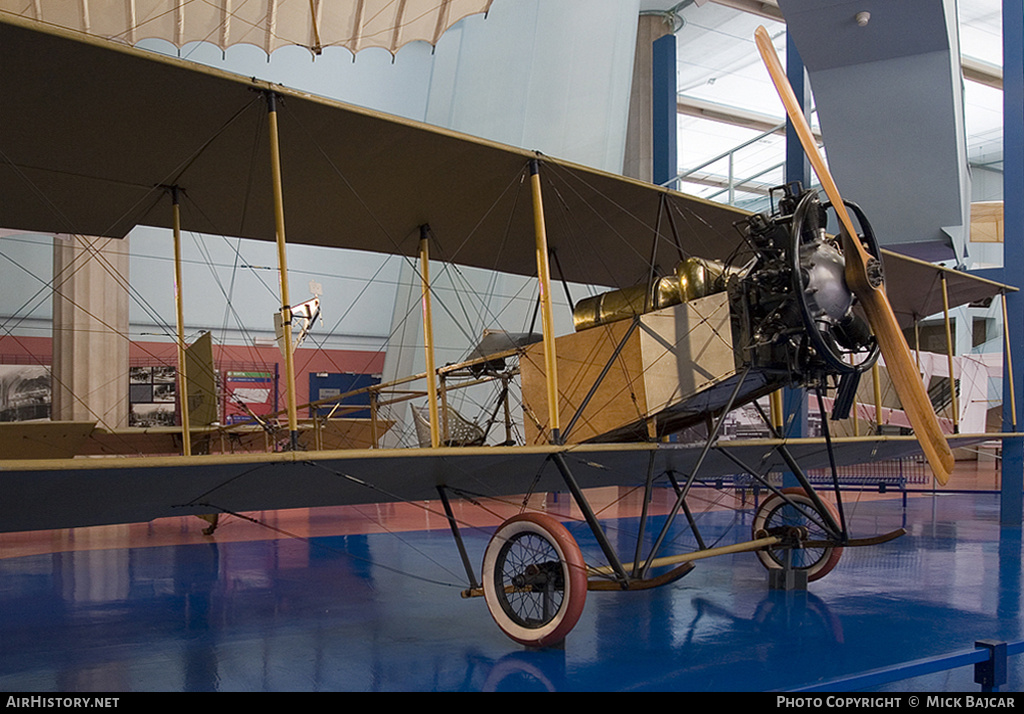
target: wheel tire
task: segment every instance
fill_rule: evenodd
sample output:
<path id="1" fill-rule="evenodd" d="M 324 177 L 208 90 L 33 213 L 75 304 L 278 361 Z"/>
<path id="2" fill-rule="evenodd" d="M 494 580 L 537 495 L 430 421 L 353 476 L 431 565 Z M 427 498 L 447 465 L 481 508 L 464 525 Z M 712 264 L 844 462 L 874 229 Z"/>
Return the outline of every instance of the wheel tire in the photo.
<path id="1" fill-rule="evenodd" d="M 790 502 L 798 504 L 807 510 L 818 514 L 818 510 L 803 488 L 797 487 L 783 488 L 781 492 L 788 496 L 788 500 L 777 494 L 773 494 L 760 505 L 755 515 L 752 528 L 754 535 L 761 531 L 767 531 L 780 525 L 800 525 L 808 528 L 810 538 L 816 540 L 826 539 L 826 535 L 818 525 L 796 509 Z M 793 567 L 807 572 L 808 581 L 814 581 L 824 577 L 838 564 L 843 551 L 843 547 L 825 547 L 827 548 L 798 549 L 793 552 Z M 781 569 L 784 563 L 785 549 L 777 548 L 756 551 L 758 559 L 767 569 Z M 840 517 L 834 507 L 827 502 L 821 501 L 837 523 Z"/>
<path id="2" fill-rule="evenodd" d="M 584 608 L 587 590 L 587 573 L 581 552 L 575 540 L 562 524 L 552 517 L 541 513 L 524 513 L 508 519 L 498 528 L 485 551 L 482 576 L 485 599 L 490 613 L 501 630 L 514 641 L 529 647 L 541 647 L 559 644 L 576 624 Z M 525 579 L 532 579 L 535 584 L 525 583 Z"/>

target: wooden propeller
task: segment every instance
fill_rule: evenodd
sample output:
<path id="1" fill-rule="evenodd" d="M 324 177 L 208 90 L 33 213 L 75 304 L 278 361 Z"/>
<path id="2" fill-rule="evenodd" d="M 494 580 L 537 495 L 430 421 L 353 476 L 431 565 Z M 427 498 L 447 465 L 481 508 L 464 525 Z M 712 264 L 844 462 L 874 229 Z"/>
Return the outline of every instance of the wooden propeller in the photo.
<path id="1" fill-rule="evenodd" d="M 878 342 L 881 353 L 899 398 L 938 482 L 945 486 L 954 465 L 954 457 L 940 426 L 931 403 L 885 292 L 880 265 L 867 251 L 859 239 L 841 196 L 819 150 L 801 106 L 792 89 L 767 30 L 762 26 L 755 31 L 756 44 L 789 117 L 813 168 L 840 221 L 847 284 L 862 306 Z"/>

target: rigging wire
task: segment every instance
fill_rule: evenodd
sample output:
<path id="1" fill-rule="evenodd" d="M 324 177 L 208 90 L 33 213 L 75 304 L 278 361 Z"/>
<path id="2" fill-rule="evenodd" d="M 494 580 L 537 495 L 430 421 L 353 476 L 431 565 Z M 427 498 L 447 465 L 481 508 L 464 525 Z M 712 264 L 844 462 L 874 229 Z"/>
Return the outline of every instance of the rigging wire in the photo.
<path id="1" fill-rule="evenodd" d="M 444 581 L 408 572 L 379 562 L 370 558 L 357 555 L 349 551 L 332 547 L 324 543 L 321 538 L 303 536 L 250 516 L 224 508 L 213 503 L 204 502 L 192 502 L 187 506 L 206 508 L 252 523 L 266 529 L 328 552 L 344 555 L 349 558 L 372 565 L 377 568 L 420 581 L 445 587 L 463 589 L 464 585 Z M 454 577 L 458 577 L 457 573 L 419 549 L 409 543 L 407 539 L 403 539 L 395 532 L 388 530 L 389 534 L 399 539 L 403 545 L 411 548 L 435 565 Z"/>
<path id="2" fill-rule="evenodd" d="M 58 294 L 73 307 L 106 328 L 109 333 L 116 335 L 131 343 L 130 335 L 121 332 L 98 315 L 86 309 L 54 286 L 52 281 L 48 282 L 32 273 L 0 251 L 0 255 L 40 282 L 45 285 L 35 295 L 39 295 L 45 287 L 49 287 L 52 293 Z M 53 370 L 51 365 L 43 365 L 38 356 L 32 355 L 36 362 L 42 366 L 49 366 L 52 379 L 97 421 L 99 425 L 112 432 L 116 431 L 116 426 L 108 423 L 104 415 L 96 413 L 89 405 L 85 398 L 89 395 L 81 395 L 74 392 L 67 383 L 61 380 L 60 375 Z M 87 261 L 73 260 L 64 270 L 69 270 L 72 264 L 77 265 L 71 274 L 83 269 L 86 263 L 95 258 L 107 272 L 119 278 L 121 277 L 113 268 L 104 256 L 97 250 L 90 253 Z M 25 315 L 12 327 L 8 327 L 9 319 L 0 328 L 20 346 L 25 347 L 20 338 L 12 332 L 29 316 Z M 124 375 L 113 375 L 108 385 L 124 377 Z M 95 238 L 85 248 L 92 248 L 98 240 L 110 240 L 108 239 Z M 147 354 L 158 359 L 156 355 L 143 346 L 142 348 Z M 123 437 L 118 436 L 124 444 L 131 446 Z M 122 280 L 117 280 L 120 285 L 125 286 Z M 26 346 L 26 353 L 32 353 Z M 82 253 L 89 253 L 86 249 Z"/>
<path id="3" fill-rule="evenodd" d="M 117 284 L 124 288 L 134 302 L 151 315 L 155 324 L 170 334 L 169 327 L 157 319 L 151 307 L 141 294 L 129 284 L 126 280 L 95 247 L 100 238 L 93 237 L 82 252 L 89 254 L 89 259 L 95 259 Z M 192 164 L 204 150 L 236 121 L 255 100 L 249 100 L 230 117 L 203 143 L 172 170 L 171 175 L 180 176 L 182 171 Z M 60 221 L 69 224 L 68 218 L 12 160 L 6 153 L 0 151 L 0 157 L 40 198 Z M 110 230 L 103 233 L 114 234 L 113 227 L 122 223 L 128 215 L 133 215 L 147 201 L 156 201 L 163 192 L 162 183 L 157 185 L 141 187 L 146 189 L 143 195 L 112 223 Z M 73 260 L 65 268 L 65 272 L 56 276 L 48 283 L 40 279 L 44 286 L 40 292 L 48 286 L 53 292 L 60 293 L 56 286 L 58 279 L 62 282 L 82 268 L 86 261 Z M 96 315 L 83 310 L 88 315 L 116 333 L 121 334 Z M 103 417 L 94 414 L 100 423 L 104 423 Z M 123 339 L 130 340 L 129 335 L 122 335 Z M 77 401 L 82 402 L 81 398 L 76 396 Z M 80 311 L 82 306 L 75 305 Z M 77 268 L 70 268 L 77 263 Z"/>

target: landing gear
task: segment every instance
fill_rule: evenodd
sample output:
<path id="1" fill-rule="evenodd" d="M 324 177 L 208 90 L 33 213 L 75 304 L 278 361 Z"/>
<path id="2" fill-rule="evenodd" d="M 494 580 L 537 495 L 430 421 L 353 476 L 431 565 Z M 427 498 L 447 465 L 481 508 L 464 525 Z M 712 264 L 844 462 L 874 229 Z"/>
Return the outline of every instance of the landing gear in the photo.
<path id="1" fill-rule="evenodd" d="M 587 571 L 579 547 L 564 526 L 551 516 L 540 513 L 524 513 L 511 518 L 502 524 L 492 538 L 485 552 L 483 567 L 483 589 L 489 612 L 503 632 L 518 643 L 532 647 L 541 647 L 559 644 L 576 624 L 584 607 L 587 590 Z"/>
<path id="2" fill-rule="evenodd" d="M 752 526 L 755 539 L 767 535 L 785 535 L 797 529 L 806 529 L 804 540 L 822 542 L 831 539 L 819 523 L 822 519 L 820 513 L 804 489 L 797 487 L 781 489 L 786 498 L 774 493 L 758 507 Z M 844 548 L 829 545 L 828 546 L 802 547 L 793 549 L 791 567 L 806 572 L 808 581 L 814 581 L 826 576 L 838 563 Z M 784 544 L 757 551 L 757 557 L 767 569 L 780 569 L 784 567 L 787 551 L 792 545 Z M 821 501 L 837 523 L 839 518 L 834 508 L 826 502 Z"/>

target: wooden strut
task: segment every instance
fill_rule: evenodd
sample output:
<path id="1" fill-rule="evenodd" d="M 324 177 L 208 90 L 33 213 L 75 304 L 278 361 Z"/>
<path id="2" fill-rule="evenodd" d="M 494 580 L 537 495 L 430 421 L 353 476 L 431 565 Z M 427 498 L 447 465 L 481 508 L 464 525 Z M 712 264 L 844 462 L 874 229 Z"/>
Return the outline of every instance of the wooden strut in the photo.
<path id="1" fill-rule="evenodd" d="M 871 369 L 875 410 L 875 427 L 876 435 L 881 435 L 883 430 L 882 415 L 882 398 L 880 374 L 880 368 L 876 360 Z"/>
<path id="2" fill-rule="evenodd" d="M 956 382 L 954 374 L 954 351 L 952 341 L 947 281 L 944 271 L 941 275 L 945 334 L 947 346 L 947 362 L 949 374 L 950 387 L 951 410 L 954 433 L 959 433 L 959 417 L 958 400 L 956 390 Z"/>
<path id="3" fill-rule="evenodd" d="M 290 446 L 293 451 L 298 449 L 298 429 L 294 359 L 292 344 L 292 318 L 289 291 L 281 166 L 276 100 L 277 95 L 273 92 L 267 92 L 269 137 L 270 141 L 272 187 L 276 237 L 283 332 L 288 423 L 290 436 Z"/>
<path id="4" fill-rule="evenodd" d="M 676 555 L 657 558 L 647 563 L 637 564 L 631 563 L 623 564 L 625 568 L 632 568 L 636 565 L 641 565 L 646 569 L 681 564 L 722 555 L 759 550 L 783 543 L 783 538 L 776 536 L 767 536 L 755 540 Z M 589 574 L 599 576 L 611 575 L 612 571 L 610 566 L 588 567 Z"/>
<path id="5" fill-rule="evenodd" d="M 562 444 L 560 430 L 558 400 L 557 364 L 555 349 L 548 247 L 540 178 L 540 162 L 536 159 L 531 159 L 529 164 L 534 224 L 539 287 L 539 304 L 541 315 L 547 393 L 550 436 L 551 444 Z"/>
<path id="6" fill-rule="evenodd" d="M 420 227 L 420 266 L 423 322 L 427 383 L 429 418 L 431 448 L 437 448 L 440 444 L 440 432 L 438 412 L 437 389 L 437 375 L 435 367 L 429 270 L 429 251 L 428 230 L 426 225 Z"/>
<path id="7" fill-rule="evenodd" d="M 190 413 L 188 395 L 188 384 L 186 364 L 186 351 L 184 339 L 184 319 L 182 289 L 181 226 L 180 216 L 179 189 L 176 185 L 170 188 L 172 203 L 173 234 L 174 252 L 174 292 L 176 312 L 177 344 L 177 355 L 180 386 L 179 394 L 181 414 L 182 444 L 182 456 L 191 456 Z"/>
<path id="8" fill-rule="evenodd" d="M 643 581 L 637 581 L 630 589 L 643 589 L 671 582 L 686 574 L 692 568 L 695 561 L 723 555 L 761 550 L 782 544 L 785 540 L 779 536 L 766 536 L 749 541 L 655 559 L 650 567 L 663 567 L 673 565 L 689 565 L 683 572 L 677 572 L 680 568 L 675 569 L 661 576 Z M 883 544 L 901 537 L 907 533 L 906 529 L 900 528 L 893 531 L 871 537 L 845 540 L 841 543 L 829 540 L 801 540 L 791 547 L 798 548 L 863 547 Z M 606 581 L 594 581 L 587 588 L 594 590 L 617 590 L 621 589 L 617 583 Z M 595 576 L 606 576 L 612 574 L 611 566 L 588 567 L 588 574 Z M 636 567 L 635 563 L 627 563 L 623 566 L 628 569 Z"/>
<path id="9" fill-rule="evenodd" d="M 1010 336 L 1010 328 L 1007 311 L 1006 300 L 1006 295 L 1004 291 L 1001 295 L 1002 313 L 1003 319 L 1007 376 L 1008 374 L 1011 406 L 1011 423 L 1013 431 L 1016 432 L 1017 424 L 1017 416 L 1015 396 L 1015 389 Z"/>

